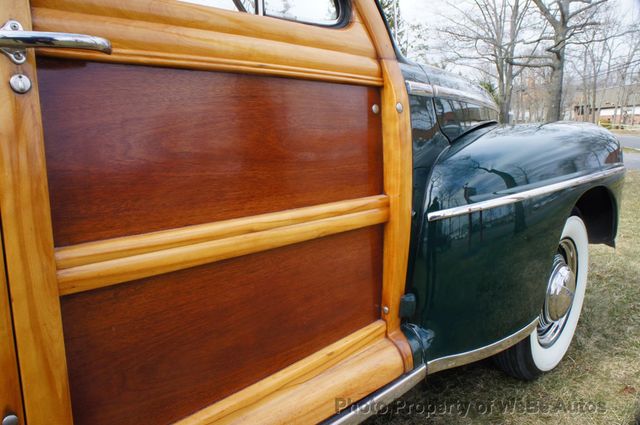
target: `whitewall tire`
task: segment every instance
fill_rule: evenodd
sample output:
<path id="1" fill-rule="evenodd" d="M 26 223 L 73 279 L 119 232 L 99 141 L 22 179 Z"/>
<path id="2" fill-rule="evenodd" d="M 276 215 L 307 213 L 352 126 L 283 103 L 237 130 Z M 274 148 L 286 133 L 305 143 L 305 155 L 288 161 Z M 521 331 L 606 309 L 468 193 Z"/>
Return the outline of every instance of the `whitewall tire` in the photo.
<path id="1" fill-rule="evenodd" d="M 542 373 L 555 369 L 567 352 L 574 335 L 580 315 L 585 295 L 588 271 L 588 240 L 587 231 L 583 221 L 577 216 L 571 216 L 566 221 L 554 259 L 544 304 L 542 307 L 537 328 L 521 342 L 496 356 L 496 363 L 510 375 L 527 380 L 534 379 Z"/>

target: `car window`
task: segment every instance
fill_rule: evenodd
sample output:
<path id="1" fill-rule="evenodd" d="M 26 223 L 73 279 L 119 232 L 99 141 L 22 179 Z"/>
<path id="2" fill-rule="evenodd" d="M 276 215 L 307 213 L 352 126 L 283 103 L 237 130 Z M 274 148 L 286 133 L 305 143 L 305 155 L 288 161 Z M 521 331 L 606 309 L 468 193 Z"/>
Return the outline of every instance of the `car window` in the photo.
<path id="1" fill-rule="evenodd" d="M 255 0 L 178 0 L 186 3 L 190 3 L 199 5 L 228 10 L 239 11 L 254 14 L 256 13 Z"/>
<path id="2" fill-rule="evenodd" d="M 322 25 L 332 25 L 337 24 L 341 17 L 340 14 L 339 0 L 316 0 L 312 1 L 306 0 L 178 0 L 184 2 L 204 6 L 248 13 L 269 16 L 289 20 Z"/>
<path id="3" fill-rule="evenodd" d="M 484 122 L 491 121 L 497 121 L 497 113 L 488 107 L 468 102 L 438 98 L 436 100 L 436 109 L 439 122 L 443 133 L 452 141 L 465 132 Z"/>
<path id="4" fill-rule="evenodd" d="M 337 23 L 339 16 L 339 9 L 335 0 L 316 0 L 312 1 L 306 0 L 264 0 L 264 7 L 265 15 L 297 21 L 327 25 Z"/>

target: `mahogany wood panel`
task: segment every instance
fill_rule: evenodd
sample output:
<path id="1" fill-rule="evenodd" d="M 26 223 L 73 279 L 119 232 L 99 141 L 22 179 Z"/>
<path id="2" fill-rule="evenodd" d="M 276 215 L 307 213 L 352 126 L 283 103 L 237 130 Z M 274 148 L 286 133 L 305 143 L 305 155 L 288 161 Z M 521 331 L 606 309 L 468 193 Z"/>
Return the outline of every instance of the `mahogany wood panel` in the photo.
<path id="1" fill-rule="evenodd" d="M 202 425 L 214 423 L 218 425 L 242 425 L 249 424 L 272 425 L 306 425 L 318 423 L 336 413 L 336 399 L 359 400 L 399 377 L 403 371 L 402 359 L 395 346 L 390 340 L 383 338 L 362 351 L 318 375 L 307 376 L 259 401 L 216 422 L 185 421 L 176 425 Z"/>
<path id="2" fill-rule="evenodd" d="M 382 193 L 382 141 L 380 116 L 371 113 L 371 104 L 380 102 L 379 89 L 351 85 L 224 73 L 85 62 L 40 58 L 38 67 L 55 245 L 60 246 L 172 228 L 374 195 Z"/>
<path id="3" fill-rule="evenodd" d="M 382 226 L 375 226 L 186 270 L 102 289 L 62 297 L 62 311 L 75 424 L 164 424 L 185 417 L 287 366 L 372 323 L 379 318 L 382 253 Z"/>
<path id="4" fill-rule="evenodd" d="M 380 340 L 385 339 L 386 329 L 386 323 L 382 320 L 378 320 L 369 325 L 283 369 L 274 374 L 219 401 L 179 421 L 175 425 L 197 425 L 217 423 L 223 419 L 240 411 L 247 411 L 255 408 L 265 400 L 273 397 L 276 393 L 281 392 L 309 381 L 323 375 L 330 374 L 334 376 L 332 372 L 360 352 L 366 350 Z M 293 407 L 299 410 L 304 409 L 303 402 L 309 402 L 309 393 L 298 390 L 293 399 L 288 400 Z M 325 392 L 316 387 L 313 392 L 327 396 L 327 400 L 331 400 L 335 409 L 335 398 L 339 392 Z M 277 406 L 281 412 L 284 406 Z M 373 373 L 377 372 L 374 367 Z"/>

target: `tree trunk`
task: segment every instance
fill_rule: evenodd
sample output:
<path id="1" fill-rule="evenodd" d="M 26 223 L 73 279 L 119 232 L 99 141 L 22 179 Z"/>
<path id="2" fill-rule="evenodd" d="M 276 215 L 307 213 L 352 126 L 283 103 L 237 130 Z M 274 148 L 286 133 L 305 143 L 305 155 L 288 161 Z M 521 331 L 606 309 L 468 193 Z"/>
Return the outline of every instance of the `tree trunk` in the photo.
<path id="1" fill-rule="evenodd" d="M 561 120 L 562 108 L 563 83 L 564 65 L 564 47 L 563 47 L 553 54 L 553 65 L 551 73 L 550 82 L 548 89 L 547 108 L 545 119 L 546 122 L 553 122 Z"/>
<path id="2" fill-rule="evenodd" d="M 500 114 L 499 118 L 500 122 L 506 124 L 510 123 L 510 111 L 512 102 L 512 98 L 513 86 L 511 81 L 507 81 L 505 85 L 505 91 L 502 97 L 500 107 Z"/>
<path id="3" fill-rule="evenodd" d="M 510 115 L 509 115 L 511 108 L 513 92 L 513 66 L 507 63 L 506 68 L 506 75 L 504 88 L 503 103 L 500 113 L 501 115 L 500 119 L 502 123 L 510 124 Z"/>
<path id="4" fill-rule="evenodd" d="M 597 75 L 594 70 L 594 75 L 592 81 L 592 92 L 591 94 L 592 98 L 590 104 L 591 102 L 591 113 L 592 115 L 591 120 L 593 123 L 597 123 L 597 114 L 596 110 L 597 98 Z"/>

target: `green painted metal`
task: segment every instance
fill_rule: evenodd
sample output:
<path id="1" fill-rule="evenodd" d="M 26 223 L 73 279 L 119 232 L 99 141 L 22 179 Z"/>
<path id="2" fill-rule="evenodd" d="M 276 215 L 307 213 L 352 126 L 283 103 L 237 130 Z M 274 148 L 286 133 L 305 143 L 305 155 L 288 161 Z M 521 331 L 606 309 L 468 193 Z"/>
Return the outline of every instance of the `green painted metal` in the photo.
<path id="1" fill-rule="evenodd" d="M 484 347 L 520 329 L 537 317 L 543 304 L 547 281 L 565 220 L 571 215 L 580 197 L 593 187 L 606 187 L 617 213 L 623 176 L 619 174 L 579 186 L 513 204 L 430 222 L 426 219 L 428 212 L 476 203 L 594 173 L 623 161 L 619 143 L 608 131 L 592 125 L 573 123 L 507 126 L 488 123 L 450 142 L 442 135 L 433 98 L 422 96 L 410 96 L 413 132 L 414 184 L 412 233 L 406 291 L 416 294 L 418 304 L 415 316 L 406 321 L 422 328 L 430 337 L 422 344 L 424 360 L 430 360 Z M 420 67 L 404 64 L 405 77 L 429 83 L 429 73 L 420 74 Z M 437 84 L 446 84 L 446 80 L 440 72 Z"/>

